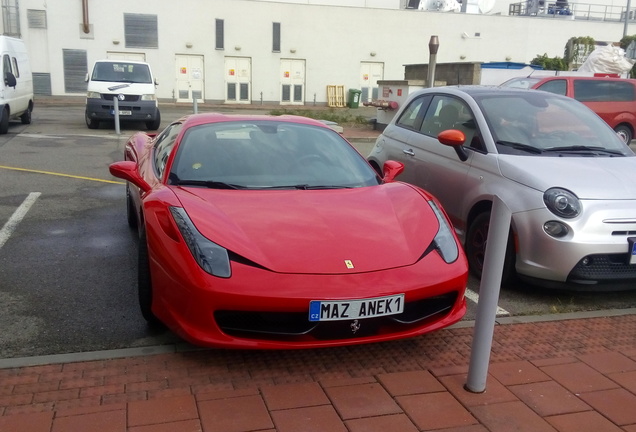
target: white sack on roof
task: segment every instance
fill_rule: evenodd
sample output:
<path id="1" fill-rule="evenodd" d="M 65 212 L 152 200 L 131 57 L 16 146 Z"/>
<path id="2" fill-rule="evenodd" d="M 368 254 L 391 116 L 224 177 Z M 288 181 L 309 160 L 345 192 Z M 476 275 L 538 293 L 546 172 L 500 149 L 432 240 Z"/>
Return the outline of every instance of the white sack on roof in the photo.
<path id="1" fill-rule="evenodd" d="M 578 70 L 578 71 L 582 72 L 624 74 L 629 72 L 632 68 L 634 61 L 625 57 L 625 51 L 619 47 L 610 45 L 606 46 L 599 46 L 592 52 Z"/>

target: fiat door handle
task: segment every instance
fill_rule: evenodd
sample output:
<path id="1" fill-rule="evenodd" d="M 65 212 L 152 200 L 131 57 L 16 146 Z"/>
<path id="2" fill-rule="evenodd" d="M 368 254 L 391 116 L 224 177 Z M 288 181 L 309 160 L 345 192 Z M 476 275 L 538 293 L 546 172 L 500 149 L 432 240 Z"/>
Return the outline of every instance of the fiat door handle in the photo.
<path id="1" fill-rule="evenodd" d="M 405 149 L 404 148 L 403 153 L 409 156 L 415 156 L 415 154 L 413 150 L 411 149 Z"/>

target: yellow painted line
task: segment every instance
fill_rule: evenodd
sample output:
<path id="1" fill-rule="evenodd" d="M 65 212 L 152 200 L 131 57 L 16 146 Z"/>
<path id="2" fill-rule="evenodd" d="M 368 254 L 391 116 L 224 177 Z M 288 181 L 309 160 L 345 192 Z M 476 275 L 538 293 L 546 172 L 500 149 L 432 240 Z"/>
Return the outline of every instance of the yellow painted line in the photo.
<path id="1" fill-rule="evenodd" d="M 59 173 L 46 171 L 29 169 L 13 167 L 5 166 L 0 165 L 0 169 L 4 169 L 18 171 L 34 173 L 50 175 L 66 177 L 85 180 L 116 184 L 125 184 L 125 182 L 93 178 L 89 177 L 72 175 L 70 174 Z"/>

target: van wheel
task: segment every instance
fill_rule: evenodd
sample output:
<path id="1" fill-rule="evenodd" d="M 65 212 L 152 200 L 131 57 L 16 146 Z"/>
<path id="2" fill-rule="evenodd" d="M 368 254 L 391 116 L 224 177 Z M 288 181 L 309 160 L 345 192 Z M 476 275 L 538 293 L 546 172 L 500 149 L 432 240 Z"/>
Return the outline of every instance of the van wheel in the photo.
<path id="1" fill-rule="evenodd" d="M 0 119 L 0 134 L 7 134 L 9 125 L 9 114 L 7 109 L 6 108 L 2 111 Z"/>
<path id="2" fill-rule="evenodd" d="M 616 126 L 615 131 L 619 136 L 623 142 L 625 142 L 628 146 L 633 138 L 632 130 L 631 132 L 630 128 L 624 125 L 620 125 Z"/>
<path id="3" fill-rule="evenodd" d="M 85 115 L 85 119 L 87 127 L 90 129 L 96 129 L 98 128 L 100 123 L 99 120 L 97 120 L 89 118 L 88 114 L 86 113 Z"/>
<path id="4" fill-rule="evenodd" d="M 471 273 L 476 277 L 481 279 L 488 236 L 489 227 L 491 212 L 487 211 L 478 215 L 471 224 L 466 235 L 466 239 L 465 250 Z M 502 286 L 508 285 L 516 280 L 516 276 L 515 265 L 516 257 L 512 233 L 509 234 L 502 273 Z"/>
<path id="5" fill-rule="evenodd" d="M 22 125 L 23 124 L 31 124 L 32 120 L 31 109 L 30 106 L 20 117 Z"/>
<path id="6" fill-rule="evenodd" d="M 154 120 L 152 121 L 146 122 L 146 126 L 148 130 L 155 130 L 159 129 L 161 121 L 161 118 L 160 113 L 157 109 L 157 114 Z"/>

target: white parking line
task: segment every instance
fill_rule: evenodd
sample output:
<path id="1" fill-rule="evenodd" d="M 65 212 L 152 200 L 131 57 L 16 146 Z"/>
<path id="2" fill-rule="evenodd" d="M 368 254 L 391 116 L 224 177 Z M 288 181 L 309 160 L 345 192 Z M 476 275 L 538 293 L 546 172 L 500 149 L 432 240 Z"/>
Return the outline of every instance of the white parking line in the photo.
<path id="1" fill-rule="evenodd" d="M 38 198 L 42 194 L 39 192 L 31 192 L 27 197 L 0 230 L 0 248 L 4 245 L 28 211 Z"/>
<path id="2" fill-rule="evenodd" d="M 58 134 L 54 135 L 38 134 L 24 133 L 20 133 L 20 138 L 41 139 L 62 139 L 70 137 L 77 138 L 91 138 L 112 139 L 117 140 L 122 138 L 122 136 L 115 135 L 109 134 L 111 135 L 85 134 Z"/>
<path id="3" fill-rule="evenodd" d="M 466 289 L 465 294 L 466 297 L 471 300 L 475 303 L 477 304 L 479 299 L 479 295 L 475 292 L 469 289 Z M 498 306 L 497 309 L 496 316 L 509 316 L 510 314 L 508 311 Z"/>

